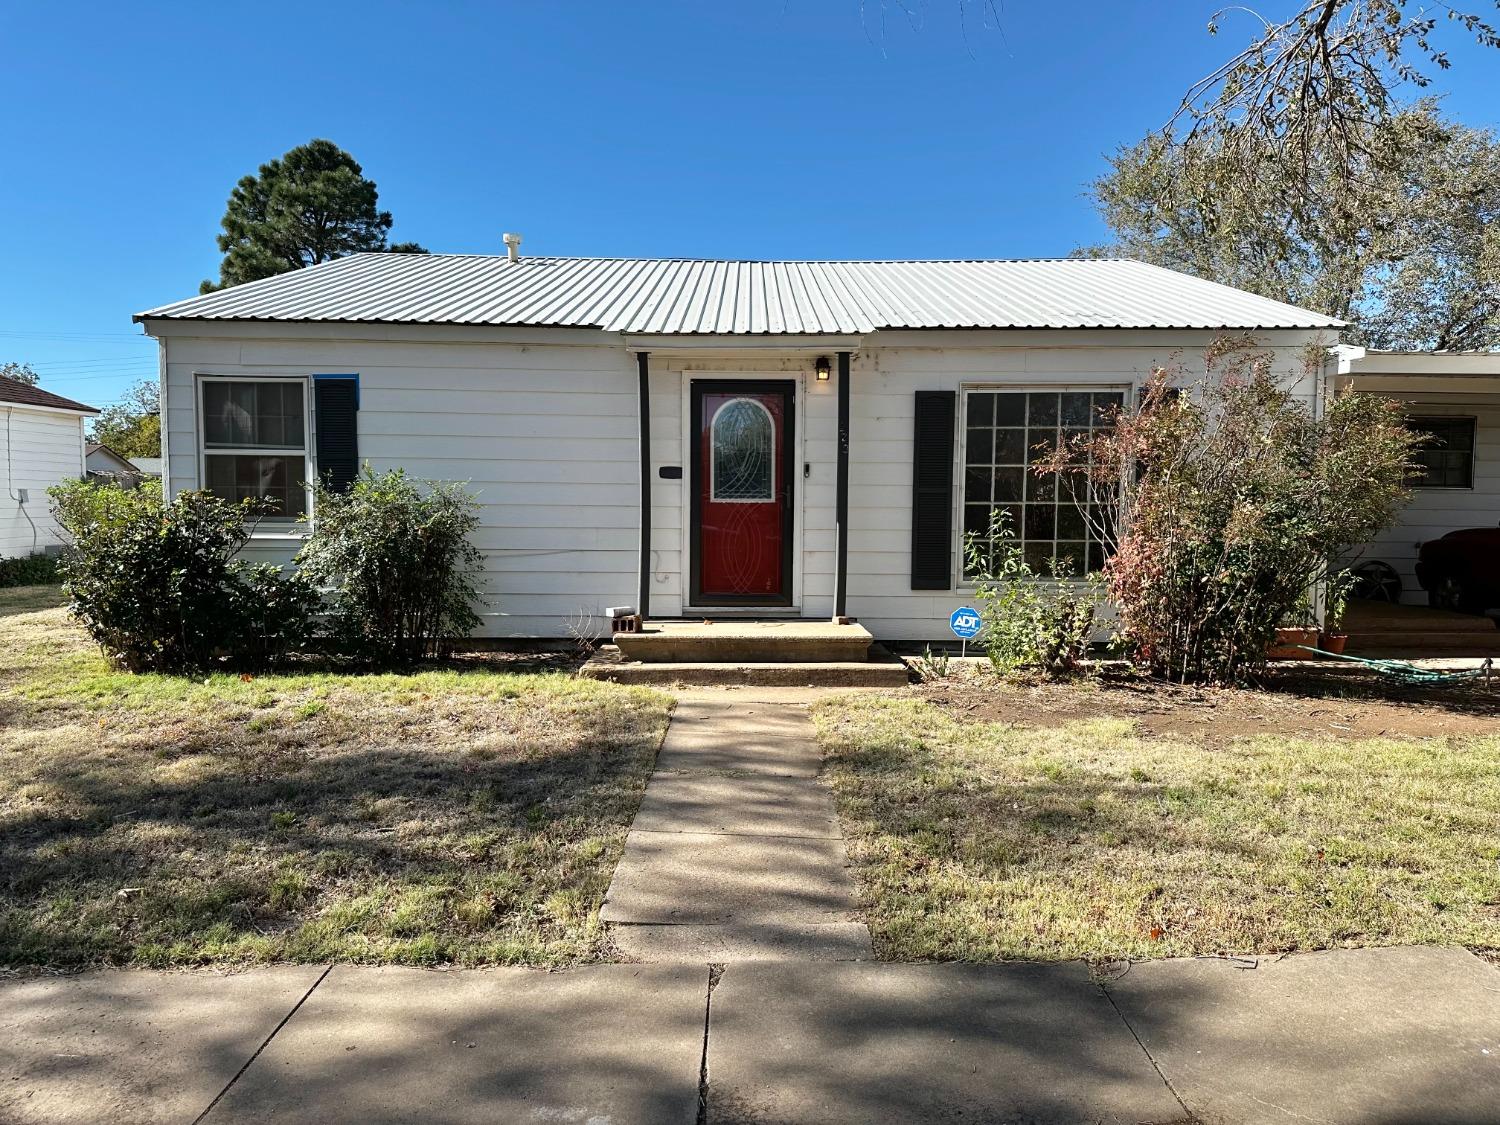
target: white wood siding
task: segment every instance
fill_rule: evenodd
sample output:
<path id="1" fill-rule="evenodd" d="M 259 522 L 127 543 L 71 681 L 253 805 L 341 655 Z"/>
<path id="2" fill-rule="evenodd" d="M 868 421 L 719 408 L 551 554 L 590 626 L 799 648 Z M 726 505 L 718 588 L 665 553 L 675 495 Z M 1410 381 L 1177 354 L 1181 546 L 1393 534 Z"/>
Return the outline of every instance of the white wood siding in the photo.
<path id="1" fill-rule="evenodd" d="M 29 410 L 24 406 L 0 404 L 0 557 L 32 554 L 65 540 L 53 517 L 46 489 L 64 481 L 84 475 L 83 417 L 71 413 Z M 17 493 L 23 488 L 30 494 L 25 506 L 18 501 Z"/>
<path id="2" fill-rule="evenodd" d="M 449 329 L 215 325 L 192 336 L 168 336 L 165 367 L 168 485 L 174 491 L 197 485 L 198 443 L 193 383 L 197 374 L 310 376 L 316 373 L 358 373 L 361 387 L 359 454 L 378 470 L 399 466 L 418 477 L 468 481 L 481 500 L 488 600 L 481 635 L 563 637 L 571 621 L 638 600 L 639 484 L 637 361 L 628 340 L 600 333 L 534 331 L 519 343 Z M 884 640 L 943 640 L 949 613 L 971 594 L 910 590 L 911 473 L 914 394 L 919 390 L 961 390 L 966 386 L 1134 386 L 1156 366 L 1182 365 L 1190 378 L 1201 371 L 1201 353 L 1214 334 L 1206 332 L 888 332 L 865 340 L 852 369 L 848 609 Z M 686 604 L 690 558 L 686 386 L 693 377 L 794 378 L 798 383 L 795 590 L 801 615 L 821 619 L 833 613 L 837 376 L 822 384 L 812 378 L 813 355 L 776 352 L 773 340 L 731 354 L 709 342 L 691 352 L 664 347 L 650 356 L 652 553 L 650 580 L 652 616 L 691 614 Z M 1315 334 L 1283 332 L 1269 335 L 1280 371 L 1311 399 L 1318 381 L 1303 371 L 1301 349 Z M 285 561 L 296 549 L 295 537 L 257 539 L 250 554 Z M 660 468 L 681 466 L 681 480 L 661 479 Z M 955 471 L 955 529 L 963 476 Z M 367 334 L 367 339 L 337 339 L 338 333 Z"/>
<path id="3" fill-rule="evenodd" d="M 1447 381 L 1449 390 L 1430 390 L 1433 380 L 1411 379 L 1399 390 L 1392 388 L 1398 377 L 1380 379 L 1381 393 L 1406 403 L 1409 415 L 1470 417 L 1476 419 L 1473 488 L 1416 488 L 1397 524 L 1355 552 L 1354 561 L 1381 560 L 1395 567 L 1402 579 L 1402 602 L 1425 605 L 1427 596 L 1417 583 L 1414 566 L 1421 543 L 1461 528 L 1495 526 L 1500 520 L 1500 393 L 1485 393 L 1483 388 L 1494 385 L 1494 380 Z M 1369 380 L 1357 380 L 1355 386 L 1372 390 Z"/>
<path id="4" fill-rule="evenodd" d="M 492 637 L 565 637 L 574 621 L 599 628 L 603 608 L 637 600 L 639 475 L 637 388 L 634 358 L 620 348 L 381 340 L 277 340 L 169 337 L 167 341 L 167 443 L 171 492 L 198 486 L 198 438 L 193 382 L 199 374 L 307 377 L 317 373 L 355 373 L 360 378 L 359 455 L 377 471 L 400 467 L 416 478 L 463 481 L 478 496 L 482 526 L 475 540 L 485 556 L 483 622 L 478 635 Z M 294 554 L 299 540 L 285 535 L 260 537 L 245 552 L 251 558 L 285 562 Z"/>

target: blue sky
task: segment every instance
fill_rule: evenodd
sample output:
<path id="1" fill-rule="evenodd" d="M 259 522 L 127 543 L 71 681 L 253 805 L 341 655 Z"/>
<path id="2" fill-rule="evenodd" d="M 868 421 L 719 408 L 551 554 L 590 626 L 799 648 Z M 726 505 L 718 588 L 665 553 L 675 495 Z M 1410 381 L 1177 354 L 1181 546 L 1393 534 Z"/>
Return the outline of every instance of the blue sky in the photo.
<path id="1" fill-rule="evenodd" d="M 1084 193 L 1109 151 L 1162 123 L 1185 87 L 1249 38 L 1249 17 L 1227 16 L 1216 40 L 1204 28 L 1217 3 L 1114 0 L 998 6 L 998 27 L 973 0 L 928 0 L 916 21 L 869 1 L 791 0 L 354 3 L 45 4 L 0 0 L 0 152 L 0 357 L 36 364 L 47 387 L 98 405 L 117 399 L 132 379 L 154 372 L 155 350 L 129 321 L 131 312 L 195 293 L 200 279 L 217 275 L 216 231 L 230 187 L 261 162 L 318 135 L 353 152 L 397 219 L 393 235 L 439 251 L 500 252 L 502 230 L 523 231 L 527 253 L 755 257 L 996 257 L 1061 255 L 1105 236 Z M 1499 62 L 1449 34 L 1455 68 L 1437 78 L 1450 112 L 1473 125 L 1500 126 Z M 1266 0 L 1268 16 L 1292 9 L 1291 0 Z"/>

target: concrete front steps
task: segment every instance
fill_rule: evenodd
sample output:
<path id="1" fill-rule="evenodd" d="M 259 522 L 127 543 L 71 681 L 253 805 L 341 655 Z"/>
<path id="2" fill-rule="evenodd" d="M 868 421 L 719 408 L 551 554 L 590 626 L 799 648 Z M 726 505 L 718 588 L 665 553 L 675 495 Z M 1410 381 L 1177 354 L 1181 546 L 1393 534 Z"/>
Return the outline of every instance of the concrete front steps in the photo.
<path id="1" fill-rule="evenodd" d="M 651 621 L 639 632 L 614 634 L 614 645 L 604 646 L 580 671 L 586 677 L 626 683 L 662 685 L 900 687 L 909 681 L 907 666 L 874 640 L 868 630 L 854 622 L 795 620 Z"/>
<path id="2" fill-rule="evenodd" d="M 1349 638 L 1345 650 L 1347 654 L 1378 658 L 1457 657 L 1500 657 L 1500 629 L 1493 618 L 1413 605 L 1391 605 L 1369 602 L 1353 602 L 1350 606 L 1345 625 Z"/>

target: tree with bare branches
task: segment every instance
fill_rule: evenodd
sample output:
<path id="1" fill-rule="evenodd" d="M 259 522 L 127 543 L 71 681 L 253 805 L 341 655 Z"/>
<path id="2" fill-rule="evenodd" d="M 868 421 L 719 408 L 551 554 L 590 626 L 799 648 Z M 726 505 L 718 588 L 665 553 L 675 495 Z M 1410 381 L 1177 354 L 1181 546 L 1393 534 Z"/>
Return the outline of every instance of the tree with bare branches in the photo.
<path id="1" fill-rule="evenodd" d="M 1500 48 L 1500 33 L 1476 11 L 1464 11 L 1441 4 L 1442 20 L 1411 0 L 1306 0 L 1290 19 L 1274 23 L 1246 6 L 1225 7 L 1210 20 L 1209 31 L 1215 35 L 1230 14 L 1245 13 L 1260 23 L 1259 34 L 1244 48 L 1191 86 L 1164 131 L 1170 136 L 1186 123 L 1188 139 L 1213 138 L 1228 156 L 1237 156 L 1247 171 L 1259 166 L 1269 155 L 1311 173 L 1320 160 L 1342 161 L 1356 175 L 1369 146 L 1374 127 L 1389 120 L 1397 109 L 1395 93 L 1400 86 L 1428 87 L 1431 68 L 1446 69 L 1452 64 L 1437 35 L 1440 25 L 1457 25 L 1484 46 Z"/>

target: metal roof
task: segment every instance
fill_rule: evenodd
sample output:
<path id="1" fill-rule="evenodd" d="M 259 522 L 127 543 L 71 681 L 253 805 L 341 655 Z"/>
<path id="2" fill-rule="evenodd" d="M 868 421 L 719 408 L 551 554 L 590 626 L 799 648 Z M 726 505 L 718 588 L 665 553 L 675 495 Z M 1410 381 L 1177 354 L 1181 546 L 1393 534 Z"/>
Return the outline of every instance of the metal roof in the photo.
<path id="1" fill-rule="evenodd" d="M 884 329 L 1129 328 L 1338 328 L 1339 320 L 1155 266 L 1129 260 L 753 261 L 531 257 L 512 262 L 504 256 L 363 253 L 141 312 L 135 318 L 588 327 L 637 334 L 858 334 Z"/>

